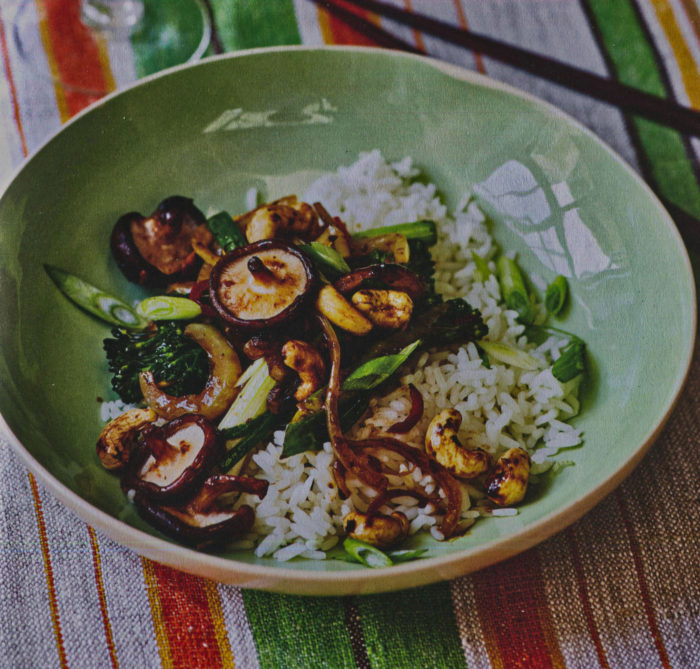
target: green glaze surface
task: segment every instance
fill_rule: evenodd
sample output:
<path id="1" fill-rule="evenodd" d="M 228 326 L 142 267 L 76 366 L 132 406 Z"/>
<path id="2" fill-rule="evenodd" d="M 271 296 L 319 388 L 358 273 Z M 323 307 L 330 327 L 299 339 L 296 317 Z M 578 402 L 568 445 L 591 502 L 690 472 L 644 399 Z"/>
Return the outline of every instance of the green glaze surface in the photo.
<path id="1" fill-rule="evenodd" d="M 16 439 L 17 451 L 59 497 L 90 522 L 143 553 L 188 570 L 230 582 L 285 591 L 333 594 L 406 587 L 464 573 L 526 548 L 573 521 L 622 480 L 657 435 L 682 386 L 692 352 L 696 313 L 694 287 L 687 256 L 671 221 L 643 183 L 602 143 L 557 110 L 481 77 L 411 56 L 361 49 L 298 49 L 265 50 L 207 61 L 153 78 L 103 101 L 64 128 L 23 166 L 0 200 L 0 411 Z M 516 250 L 522 267 L 548 284 L 558 273 L 568 274 L 573 303 L 557 325 L 582 337 L 589 344 L 591 377 L 584 390 L 583 412 L 574 423 L 584 431 L 585 446 L 558 456 L 576 463 L 562 470 L 546 491 L 531 495 L 518 516 L 479 522 L 468 535 L 446 544 L 418 538 L 434 557 L 380 572 L 356 568 L 343 562 L 293 561 L 282 566 L 244 554 L 204 555 L 165 542 L 137 518 L 113 477 L 101 468 L 93 447 L 101 425 L 98 398 L 112 399 L 101 343 L 109 328 L 76 308 L 57 291 L 42 268 L 45 263 L 68 270 L 108 292 L 131 301 L 148 293 L 127 283 L 108 254 L 109 233 L 118 216 L 129 211 L 151 212 L 160 199 L 175 194 L 191 196 L 199 208 L 243 212 L 246 190 L 257 186 L 267 200 L 302 190 L 316 175 L 354 161 L 359 152 L 375 148 L 392 160 L 409 154 L 454 208 L 464 192 L 472 189 L 494 221 L 493 232 L 503 248 Z"/>

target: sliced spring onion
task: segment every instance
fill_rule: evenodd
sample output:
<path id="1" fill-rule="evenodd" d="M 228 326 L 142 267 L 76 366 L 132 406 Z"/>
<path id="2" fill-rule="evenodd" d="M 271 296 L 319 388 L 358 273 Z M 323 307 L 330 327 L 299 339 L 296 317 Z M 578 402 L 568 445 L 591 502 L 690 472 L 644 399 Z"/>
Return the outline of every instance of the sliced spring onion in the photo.
<path id="1" fill-rule="evenodd" d="M 185 297 L 167 296 L 155 296 L 144 299 L 137 305 L 136 310 L 138 314 L 147 320 L 187 320 L 195 318 L 201 314 L 201 308 L 199 304 Z"/>
<path id="2" fill-rule="evenodd" d="M 530 371 L 538 369 L 540 365 L 538 360 L 524 351 L 502 343 L 481 340 L 478 344 L 488 355 L 491 359 L 522 369 Z"/>
<path id="3" fill-rule="evenodd" d="M 585 344 L 579 339 L 573 339 L 562 350 L 561 355 L 554 363 L 552 367 L 552 373 L 554 377 L 562 383 L 567 383 L 585 372 Z"/>
<path id="4" fill-rule="evenodd" d="M 546 290 L 544 301 L 545 307 L 549 314 L 556 315 L 561 311 L 565 304 L 568 291 L 568 285 L 564 276 L 559 275 L 550 283 Z"/>
<path id="5" fill-rule="evenodd" d="M 210 217 L 207 221 L 207 226 L 214 236 L 218 244 L 227 252 L 239 247 L 247 245 L 248 241 L 240 227 L 228 213 L 229 212 L 222 211 Z"/>
<path id="6" fill-rule="evenodd" d="M 534 313 L 522 273 L 514 260 L 502 254 L 496 261 L 496 268 L 503 298 L 508 309 L 516 311 L 519 315 L 518 320 L 525 324 L 529 324 L 533 322 L 534 318 Z"/>
<path id="7" fill-rule="evenodd" d="M 393 563 L 391 559 L 388 555 L 379 549 L 369 544 L 355 539 L 351 537 L 345 537 L 343 544 L 343 548 L 352 558 L 368 567 L 375 568 L 390 567 Z"/>
<path id="8" fill-rule="evenodd" d="M 149 322 L 140 316 L 131 306 L 74 275 L 53 266 L 45 264 L 44 268 L 48 275 L 61 292 L 77 306 L 107 323 L 131 329 L 143 329 Z"/>
<path id="9" fill-rule="evenodd" d="M 435 222 L 430 220 L 420 220 L 414 222 L 398 224 L 386 226 L 382 226 L 355 233 L 352 236 L 359 238 L 380 236 L 395 233 L 401 234 L 408 240 L 412 240 L 421 241 L 430 246 L 434 245 L 437 241 L 437 227 Z"/>
<path id="10" fill-rule="evenodd" d="M 333 248 L 325 245 L 319 242 L 312 242 L 308 244 L 300 244 L 299 247 L 310 256 L 321 272 L 330 278 L 334 279 L 344 274 L 349 273 L 351 269 L 342 255 Z"/>
<path id="11" fill-rule="evenodd" d="M 377 386 L 390 377 L 405 362 L 421 343 L 420 338 L 404 348 L 398 353 L 373 359 L 361 365 L 350 374 L 344 381 L 340 388 L 344 391 L 368 390 Z"/>
<path id="12" fill-rule="evenodd" d="M 491 276 L 491 272 L 488 266 L 488 261 L 472 251 L 472 258 L 476 266 L 474 277 L 475 281 L 480 282 L 484 282 Z"/>
<path id="13" fill-rule="evenodd" d="M 263 357 L 253 363 L 239 379 L 237 385 L 242 387 L 240 392 L 218 425 L 219 430 L 236 426 L 258 416 L 266 410 L 267 395 L 277 383 L 269 375 L 267 365 Z"/>

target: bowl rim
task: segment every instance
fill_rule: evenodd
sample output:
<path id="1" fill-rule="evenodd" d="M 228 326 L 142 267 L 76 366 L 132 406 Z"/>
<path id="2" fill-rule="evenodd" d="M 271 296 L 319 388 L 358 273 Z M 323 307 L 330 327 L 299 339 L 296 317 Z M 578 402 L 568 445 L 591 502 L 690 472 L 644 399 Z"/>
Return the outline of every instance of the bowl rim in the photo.
<path id="1" fill-rule="evenodd" d="M 145 77 L 100 99 L 77 114 L 53 133 L 24 159 L 0 187 L 0 201 L 29 162 L 61 133 L 81 118 L 131 90 L 185 69 L 204 67 L 209 63 L 291 51 L 365 53 L 386 59 L 403 58 L 426 64 L 447 75 L 470 84 L 494 89 L 530 102 L 541 110 L 559 117 L 604 148 L 643 189 L 655 205 L 661 223 L 667 227 L 683 259 L 682 271 L 690 281 L 692 297 L 689 339 L 680 359 L 680 370 L 671 386 L 671 392 L 660 416 L 655 420 L 639 445 L 622 464 L 594 487 L 524 528 L 481 545 L 380 570 L 362 569 L 323 571 L 291 569 L 282 564 L 272 566 L 247 563 L 194 550 L 151 535 L 124 522 L 97 508 L 58 480 L 32 455 L 11 430 L 4 417 L 0 414 L 0 426 L 23 463 L 55 497 L 83 520 L 122 545 L 145 557 L 193 574 L 237 586 L 300 595 L 345 595 L 383 592 L 424 585 L 471 573 L 511 557 L 532 547 L 575 522 L 621 483 L 639 463 L 661 432 L 676 405 L 689 373 L 694 349 L 697 323 L 697 298 L 693 272 L 688 253 L 673 220 L 651 188 L 631 166 L 602 139 L 576 119 L 554 105 L 518 88 L 464 68 L 435 58 L 382 48 L 357 46 L 311 46 L 296 45 L 248 49 L 205 58 L 195 63 L 186 63 Z"/>

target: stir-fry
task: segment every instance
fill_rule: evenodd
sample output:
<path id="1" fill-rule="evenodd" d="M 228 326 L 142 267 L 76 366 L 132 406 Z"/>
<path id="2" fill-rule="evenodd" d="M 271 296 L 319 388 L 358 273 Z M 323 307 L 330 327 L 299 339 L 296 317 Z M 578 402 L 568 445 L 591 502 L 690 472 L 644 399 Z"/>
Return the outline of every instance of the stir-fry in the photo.
<path id="1" fill-rule="evenodd" d="M 235 543 L 254 531 L 257 502 L 279 483 L 263 475 L 255 453 L 277 440 L 280 460 L 325 450 L 330 454 L 328 486 L 342 508 L 342 526 L 332 533 L 347 536 L 346 550 L 358 555 L 357 545 L 391 551 L 416 529 L 412 509 L 434 518 L 433 536 L 443 541 L 462 534 L 472 522 L 471 499 L 480 500 L 481 509 L 511 508 L 522 502 L 528 489 L 532 450 L 510 438 L 510 448 L 490 449 L 463 426 L 464 412 L 452 406 L 440 408 L 405 377 L 438 349 L 456 355 L 470 345 L 484 371 L 499 363 L 527 371 L 545 367 L 529 352 L 489 338 L 489 327 L 479 311 L 462 296 L 445 299 L 436 288 L 435 262 L 430 250 L 438 241 L 437 223 L 425 219 L 350 232 L 342 217 L 329 214 L 320 201 L 304 202 L 291 195 L 233 217 L 223 211 L 207 217 L 189 198 L 174 196 L 163 200 L 148 217 L 132 212 L 118 219 L 111 236 L 111 253 L 124 276 L 152 293 L 133 307 L 56 268 L 46 267 L 55 282 L 76 303 L 113 324 L 112 336 L 103 341 L 114 389 L 126 409 L 107 423 L 98 438 L 97 453 L 104 467 L 120 477 L 122 488 L 145 520 L 172 539 L 200 548 Z M 505 256 L 486 258 L 473 254 L 476 278 L 486 283 L 496 269 L 502 299 L 522 326 L 533 326 L 535 305 L 515 261 Z M 554 377 L 564 385 L 581 374 L 584 344 L 572 335 L 547 367 L 560 366 Z M 546 305 L 552 314 L 561 309 L 566 299 L 566 281 L 559 276 L 547 292 Z M 383 422 L 375 417 L 378 397 L 393 396 L 401 414 Z"/>

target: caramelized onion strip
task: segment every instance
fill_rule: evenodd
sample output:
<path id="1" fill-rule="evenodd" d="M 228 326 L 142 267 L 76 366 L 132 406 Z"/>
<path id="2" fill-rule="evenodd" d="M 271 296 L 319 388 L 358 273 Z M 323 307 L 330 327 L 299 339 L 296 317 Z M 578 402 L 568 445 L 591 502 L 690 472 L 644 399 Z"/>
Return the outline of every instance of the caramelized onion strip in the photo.
<path id="1" fill-rule="evenodd" d="M 395 434 L 404 434 L 410 431 L 419 421 L 422 418 L 424 410 L 424 402 L 421 392 L 412 384 L 408 385 L 411 406 L 408 414 L 405 419 L 392 425 L 387 431 Z"/>

